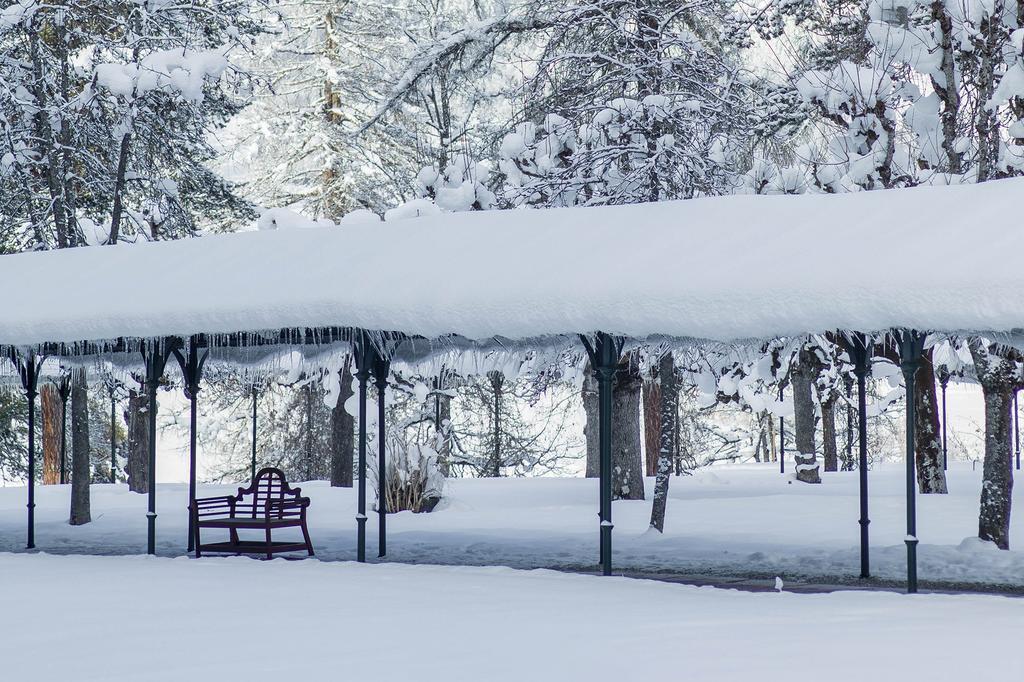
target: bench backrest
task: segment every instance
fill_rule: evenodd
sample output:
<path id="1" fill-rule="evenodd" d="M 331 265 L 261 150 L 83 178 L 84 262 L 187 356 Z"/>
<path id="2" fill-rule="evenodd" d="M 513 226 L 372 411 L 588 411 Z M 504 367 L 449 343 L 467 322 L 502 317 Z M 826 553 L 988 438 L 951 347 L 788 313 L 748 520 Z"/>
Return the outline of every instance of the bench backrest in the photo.
<path id="1" fill-rule="evenodd" d="M 260 469 L 248 488 L 238 488 L 236 508 L 236 516 L 243 516 L 262 517 L 266 512 L 267 507 L 277 502 L 299 498 L 301 494 L 301 488 L 291 488 L 285 479 L 283 472 L 279 469 L 271 467 Z"/>

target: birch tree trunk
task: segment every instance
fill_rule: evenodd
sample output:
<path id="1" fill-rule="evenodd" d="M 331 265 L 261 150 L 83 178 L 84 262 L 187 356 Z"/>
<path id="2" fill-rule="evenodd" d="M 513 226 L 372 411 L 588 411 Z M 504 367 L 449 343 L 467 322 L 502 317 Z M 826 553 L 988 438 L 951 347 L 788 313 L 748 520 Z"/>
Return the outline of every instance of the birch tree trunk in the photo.
<path id="1" fill-rule="evenodd" d="M 813 393 L 813 385 L 816 373 L 815 367 L 816 363 L 813 352 L 805 347 L 800 350 L 797 363 L 791 369 L 791 380 L 794 397 L 794 438 L 796 450 L 794 454 L 796 477 L 801 482 L 817 484 L 821 482 L 818 463 L 816 458 L 815 435 L 815 415 Z"/>
<path id="2" fill-rule="evenodd" d="M 612 394 L 613 409 L 612 420 L 612 489 L 613 499 L 644 499 L 643 465 L 641 455 L 640 405 L 642 381 L 637 364 L 637 357 L 633 352 L 619 366 Z"/>
<path id="3" fill-rule="evenodd" d="M 1022 387 L 1020 357 L 1010 358 L 993 344 L 974 337 L 969 343 L 977 375 L 982 388 L 985 404 L 985 447 L 982 488 L 979 515 L 979 538 L 993 542 L 1001 549 L 1009 549 L 1009 533 L 1013 480 L 1011 458 L 1011 444 L 1012 404 L 1014 392 Z"/>
<path id="4" fill-rule="evenodd" d="M 143 390 L 130 389 L 128 399 L 128 408 L 125 416 L 128 427 L 128 437 L 124 447 L 127 454 L 126 472 L 130 491 L 144 494 L 148 492 L 148 397 Z"/>
<path id="5" fill-rule="evenodd" d="M 331 469 L 330 478 L 332 487 L 353 487 L 354 418 L 344 407 L 346 402 L 353 395 L 351 369 L 351 356 L 347 354 L 340 372 L 340 389 L 338 399 L 331 412 L 330 423 L 330 445 Z"/>
<path id="6" fill-rule="evenodd" d="M 60 480 L 60 456 L 61 422 L 64 417 L 62 401 L 58 389 L 50 381 L 43 382 L 39 390 L 41 406 L 43 465 L 43 485 L 59 484 Z"/>
<path id="7" fill-rule="evenodd" d="M 659 380 L 659 446 L 653 504 L 650 525 L 660 532 L 664 532 L 664 527 L 669 486 L 677 445 L 676 441 L 677 435 L 678 410 L 676 399 L 678 388 L 676 383 L 674 359 L 671 353 L 667 353 L 660 359 L 658 372 Z"/>
<path id="8" fill-rule="evenodd" d="M 71 503 L 69 524 L 74 525 L 82 525 L 91 522 L 90 505 L 90 494 L 91 472 L 90 467 L 91 451 L 89 435 L 88 396 L 88 389 L 86 371 L 82 368 L 73 372 L 71 391 L 71 414 L 72 420 L 71 437 L 72 445 L 71 468 L 72 472 L 71 487 Z"/>

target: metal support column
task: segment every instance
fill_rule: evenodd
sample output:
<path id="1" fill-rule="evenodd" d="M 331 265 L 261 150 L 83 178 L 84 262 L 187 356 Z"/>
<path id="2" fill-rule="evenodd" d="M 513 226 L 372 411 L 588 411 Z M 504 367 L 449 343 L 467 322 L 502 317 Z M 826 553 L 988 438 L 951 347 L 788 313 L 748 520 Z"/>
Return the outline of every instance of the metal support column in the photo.
<path id="1" fill-rule="evenodd" d="M 914 593 L 918 591 L 917 575 L 916 498 L 915 462 L 916 457 L 915 436 L 916 407 L 914 394 L 916 373 L 921 364 L 926 335 L 916 330 L 896 330 L 895 336 L 899 346 L 901 365 L 906 387 L 906 498 L 907 520 L 906 542 L 907 548 L 907 593 Z"/>
<path id="2" fill-rule="evenodd" d="M 256 476 L 257 454 L 257 419 L 258 389 L 254 382 L 252 389 L 252 419 L 251 460 L 250 464 L 251 474 L 251 481 L 255 481 Z"/>
<path id="3" fill-rule="evenodd" d="M 598 384 L 599 402 L 600 502 L 600 556 L 603 575 L 610 575 L 612 568 L 612 496 L 611 483 L 612 393 L 613 383 L 623 346 L 623 339 L 613 337 L 603 332 L 598 332 L 593 339 L 581 336 L 590 359 L 594 374 Z"/>
<path id="4" fill-rule="evenodd" d="M 67 438 L 67 406 L 70 395 L 70 375 L 64 375 L 57 384 L 58 394 L 62 401 L 61 422 L 61 433 L 59 475 L 60 485 L 67 484 L 66 452 Z"/>
<path id="5" fill-rule="evenodd" d="M 116 444 L 116 387 L 112 381 L 108 387 L 110 399 L 110 483 L 114 485 L 117 481 Z"/>
<path id="6" fill-rule="evenodd" d="M 189 499 L 188 510 L 189 518 L 187 540 L 187 551 L 191 553 L 195 547 L 195 533 L 194 520 L 197 478 L 197 399 L 201 386 L 202 373 L 209 351 L 205 350 L 200 354 L 199 347 L 200 343 L 196 336 L 189 340 L 187 355 L 177 348 L 172 351 L 181 369 L 184 380 L 184 392 L 190 404 L 189 443 Z"/>
<path id="7" fill-rule="evenodd" d="M 354 343 L 354 357 L 357 370 L 356 375 L 358 382 L 358 414 L 359 422 L 358 445 L 358 503 L 356 520 L 357 524 L 357 561 L 365 563 L 366 525 L 366 464 L 367 434 L 366 421 L 367 383 L 370 377 L 373 358 L 376 352 L 365 331 L 360 331 Z"/>
<path id="8" fill-rule="evenodd" d="M 28 465 L 27 496 L 27 538 L 26 549 L 35 549 L 35 527 L 34 520 L 35 498 L 35 413 L 36 399 L 38 395 L 38 378 L 43 359 L 31 351 L 25 358 L 12 349 L 10 359 L 18 369 L 22 385 L 28 404 Z"/>
<path id="9" fill-rule="evenodd" d="M 378 418 L 377 416 L 378 464 L 377 471 L 379 535 L 378 542 L 378 557 L 384 557 L 386 553 L 386 516 L 387 512 L 386 491 L 386 459 L 385 404 L 386 392 L 390 370 L 390 359 L 383 354 L 378 352 L 375 358 L 373 370 L 377 392 Z"/>
<path id="10" fill-rule="evenodd" d="M 163 341 L 151 340 L 144 348 L 142 352 L 146 367 L 146 378 L 145 382 L 149 400 L 148 415 L 148 495 L 147 518 L 147 553 L 153 555 L 156 550 L 156 461 L 157 439 L 157 393 L 159 382 L 163 375 L 167 357 L 165 353 Z"/>
<path id="11" fill-rule="evenodd" d="M 844 348 L 848 353 L 853 364 L 856 378 L 858 399 L 858 445 L 859 455 L 858 472 L 859 476 L 860 530 L 860 578 L 870 578 L 869 545 L 868 467 L 867 444 L 866 379 L 870 371 L 871 341 L 864 333 L 850 333 L 841 337 Z"/>

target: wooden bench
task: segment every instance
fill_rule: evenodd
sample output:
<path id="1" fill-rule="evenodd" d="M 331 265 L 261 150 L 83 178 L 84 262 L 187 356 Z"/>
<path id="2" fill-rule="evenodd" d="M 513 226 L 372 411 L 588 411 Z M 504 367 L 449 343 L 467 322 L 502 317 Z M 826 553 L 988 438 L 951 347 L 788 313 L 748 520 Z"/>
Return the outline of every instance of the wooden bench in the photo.
<path id="1" fill-rule="evenodd" d="M 306 551 L 310 557 L 314 554 L 307 527 L 306 514 L 311 499 L 301 496 L 300 489 L 289 487 L 282 471 L 276 468 L 265 468 L 260 470 L 248 488 L 239 488 L 237 495 L 197 498 L 190 513 L 195 535 L 195 557 L 201 557 L 203 552 L 264 555 L 269 560 L 276 553 Z M 203 544 L 201 540 L 201 529 L 226 528 L 229 532 L 229 541 Z M 299 527 L 305 541 L 274 541 L 271 536 L 274 529 Z M 238 531 L 262 531 L 263 539 L 240 539 Z"/>

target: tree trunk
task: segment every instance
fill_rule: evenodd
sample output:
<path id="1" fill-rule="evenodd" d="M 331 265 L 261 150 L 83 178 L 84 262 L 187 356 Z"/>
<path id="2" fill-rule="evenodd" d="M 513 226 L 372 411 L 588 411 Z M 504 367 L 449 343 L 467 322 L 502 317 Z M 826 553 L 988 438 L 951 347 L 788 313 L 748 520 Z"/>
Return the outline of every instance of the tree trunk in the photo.
<path id="1" fill-rule="evenodd" d="M 770 461 L 768 440 L 766 434 L 766 419 L 770 424 L 770 418 L 766 412 L 759 412 L 756 417 L 757 429 L 757 440 L 755 444 L 754 456 L 756 462 L 766 462 Z"/>
<path id="2" fill-rule="evenodd" d="M 815 435 L 815 415 L 813 395 L 813 385 L 816 373 L 815 367 L 816 363 L 813 352 L 804 347 L 799 353 L 798 362 L 792 367 L 791 380 L 794 396 L 794 429 L 796 476 L 797 480 L 807 483 L 821 483 L 818 463 L 816 458 Z"/>
<path id="3" fill-rule="evenodd" d="M 846 430 L 845 455 L 842 467 L 842 471 L 853 471 L 855 468 L 855 460 L 853 447 L 856 436 L 856 412 L 853 406 L 853 378 L 847 375 L 844 379 L 847 400 L 846 407 L 846 420 L 845 418 Z"/>
<path id="4" fill-rule="evenodd" d="M 1013 480 L 1011 460 L 1011 418 L 1013 393 L 1022 386 L 1017 364 L 1022 358 L 1008 359 L 1000 356 L 995 344 L 985 345 L 980 339 L 974 338 L 969 344 L 979 382 L 982 388 L 985 404 L 985 448 L 979 518 L 979 538 L 993 542 L 1001 549 L 1009 549 L 1009 531 Z"/>
<path id="5" fill-rule="evenodd" d="M 832 396 L 821 402 L 824 471 L 829 472 L 838 472 L 838 456 L 835 413 L 836 398 Z"/>
<path id="6" fill-rule="evenodd" d="M 923 360 L 915 376 L 915 440 L 916 462 L 919 492 L 947 494 L 947 485 L 943 463 L 941 435 L 932 349 L 925 351 Z"/>
<path id="7" fill-rule="evenodd" d="M 126 472 L 130 491 L 144 494 L 148 492 L 148 397 L 144 391 L 133 389 L 129 391 L 127 411 L 125 417 L 128 427 L 128 437 L 123 449 L 127 454 Z"/>
<path id="8" fill-rule="evenodd" d="M 353 462 L 355 418 L 345 410 L 345 404 L 352 396 L 351 356 L 347 354 L 340 372 L 340 388 L 338 400 L 332 410 L 330 419 L 331 487 L 353 487 Z"/>
<path id="9" fill-rule="evenodd" d="M 306 416 L 304 420 L 305 428 L 304 459 L 304 477 L 308 482 L 317 479 L 316 475 L 314 461 L 314 450 L 313 446 L 314 424 L 313 412 L 314 392 L 311 382 L 307 382 L 302 388 Z"/>
<path id="10" fill-rule="evenodd" d="M 644 459 L 646 476 L 655 476 L 658 468 L 658 464 L 661 456 L 660 447 L 661 434 L 660 427 L 662 417 L 660 408 L 661 402 L 660 396 L 661 386 L 653 367 L 650 374 L 644 378 L 642 390 L 644 429 Z"/>
<path id="11" fill-rule="evenodd" d="M 435 382 L 435 432 L 437 440 L 437 448 L 439 467 L 443 476 L 449 477 L 451 469 L 451 454 L 452 446 L 451 423 L 451 397 L 445 392 L 444 373 Z"/>
<path id="12" fill-rule="evenodd" d="M 1009 549 L 1009 531 L 1013 480 L 1010 455 L 1010 434 L 1012 390 L 1004 387 L 987 389 L 983 387 L 985 406 L 985 447 L 983 483 L 980 503 L 979 524 L 979 538 L 993 542 L 1001 549 Z"/>
<path id="13" fill-rule="evenodd" d="M 62 401 L 57 387 L 48 381 L 43 382 L 39 390 L 41 406 L 43 466 L 43 485 L 51 485 L 60 483 L 60 460 L 61 422 L 64 417 Z"/>
<path id="14" fill-rule="evenodd" d="M 91 522 L 90 507 L 90 492 L 91 474 L 90 467 L 91 453 L 89 433 L 88 392 L 87 378 L 85 368 L 73 371 L 71 393 L 71 412 L 72 422 L 71 435 L 72 453 L 71 506 L 69 524 L 74 525 L 82 525 Z"/>
<path id="15" fill-rule="evenodd" d="M 676 384 L 674 360 L 672 353 L 667 353 L 659 360 L 659 418 L 658 423 L 659 447 L 654 495 L 650 525 L 660 532 L 664 532 L 664 526 L 670 477 L 672 472 L 676 449 L 678 413 L 676 398 L 678 388 Z"/>
<path id="16" fill-rule="evenodd" d="M 494 396 L 493 415 L 493 450 L 488 474 L 492 477 L 501 477 L 502 457 L 501 447 L 502 439 L 502 420 L 504 375 L 499 371 L 490 371 L 487 375 Z"/>
<path id="17" fill-rule="evenodd" d="M 600 473 L 599 426 L 599 403 L 598 386 L 591 364 L 587 362 L 584 372 L 584 380 L 582 388 L 582 400 L 585 413 L 584 433 L 586 446 L 586 478 L 598 478 Z"/>
<path id="18" fill-rule="evenodd" d="M 941 57 L 942 79 L 933 74 L 930 78 L 933 89 L 943 104 L 940 114 L 942 129 L 942 147 L 946 154 L 946 167 L 939 169 L 954 174 L 962 173 L 962 163 L 961 154 L 956 148 L 961 103 L 956 74 L 957 67 L 953 44 L 954 29 L 952 16 L 943 0 L 933 0 L 930 5 L 932 21 L 938 26 L 938 46 Z"/>
<path id="19" fill-rule="evenodd" d="M 641 455 L 640 405 L 642 381 L 637 364 L 636 354 L 632 353 L 619 365 L 613 390 L 612 439 L 612 489 L 613 499 L 644 499 L 643 465 Z"/>

